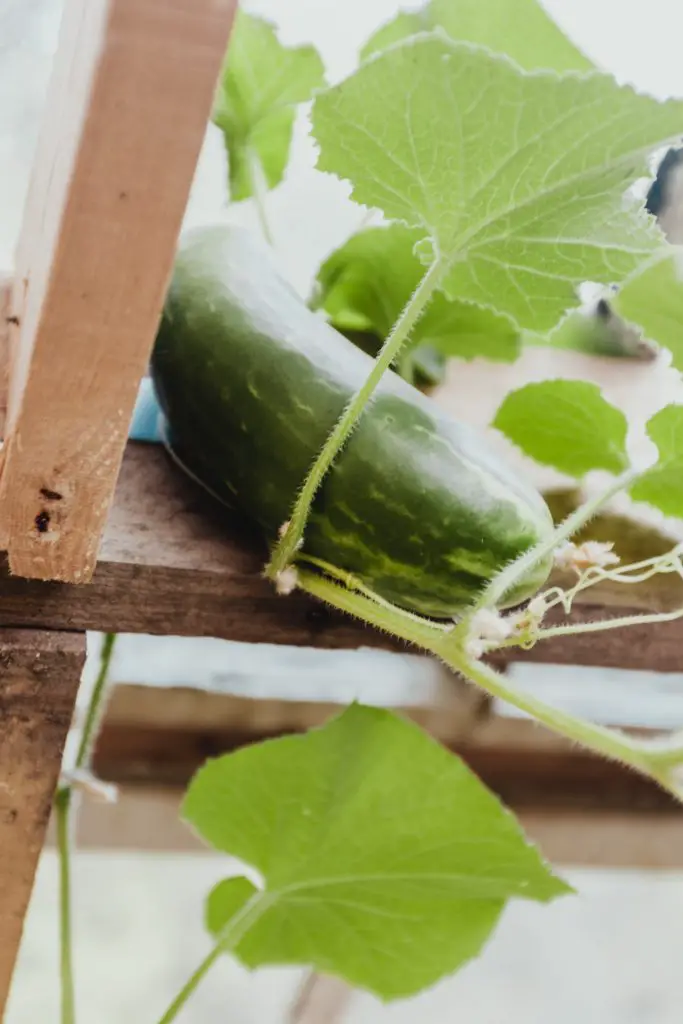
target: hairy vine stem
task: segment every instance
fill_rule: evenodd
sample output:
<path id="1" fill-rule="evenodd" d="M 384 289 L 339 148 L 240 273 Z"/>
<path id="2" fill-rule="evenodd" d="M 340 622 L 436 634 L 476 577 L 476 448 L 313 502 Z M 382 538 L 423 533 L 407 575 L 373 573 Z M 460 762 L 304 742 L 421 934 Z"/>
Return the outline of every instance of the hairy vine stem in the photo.
<path id="1" fill-rule="evenodd" d="M 661 741 L 641 741 L 616 730 L 594 724 L 558 709 L 513 686 L 491 666 L 469 655 L 466 650 L 466 633 L 462 630 L 470 615 L 455 629 L 445 632 L 439 624 L 420 619 L 397 608 L 379 604 L 371 598 L 315 573 L 299 570 L 299 585 L 303 590 L 325 601 L 334 607 L 369 623 L 438 657 L 455 672 L 481 688 L 491 696 L 502 700 L 528 715 L 554 732 L 609 759 L 618 761 L 653 779 L 682 801 L 683 791 L 675 778 L 674 769 L 683 762 L 683 734 Z M 631 623 L 614 620 L 612 627 L 608 622 L 595 624 L 602 628 L 612 628 Z M 646 616 L 648 621 L 671 618 L 671 612 L 656 616 Z"/>
<path id="2" fill-rule="evenodd" d="M 266 198 L 268 190 L 262 163 L 258 154 L 251 146 L 247 152 L 248 170 L 252 194 L 261 230 L 266 241 L 271 248 L 275 245 L 269 223 L 266 208 Z"/>
<path id="3" fill-rule="evenodd" d="M 210 951 L 190 977 L 159 1020 L 158 1024 L 169 1024 L 173 1022 L 215 962 L 223 955 L 233 951 L 247 932 L 266 911 L 272 903 L 272 899 L 264 892 L 256 892 L 227 923 Z"/>
<path id="4" fill-rule="evenodd" d="M 305 526 L 313 501 L 325 475 L 350 434 L 385 373 L 394 361 L 442 280 L 445 270 L 442 262 L 437 258 L 424 275 L 384 343 L 368 377 L 360 389 L 353 397 L 327 439 L 309 472 L 294 505 L 291 517 L 266 569 L 266 575 L 273 580 L 290 565 L 302 540 Z"/>
<path id="5" fill-rule="evenodd" d="M 640 474 L 640 470 L 629 468 L 626 472 L 615 478 L 607 489 L 574 510 L 554 532 L 550 537 L 530 549 L 495 576 L 484 590 L 472 609 L 473 613 L 482 608 L 489 608 L 497 606 L 501 600 L 522 577 L 539 562 L 553 553 L 562 542 L 568 540 L 598 512 L 609 500 L 632 484 Z"/>

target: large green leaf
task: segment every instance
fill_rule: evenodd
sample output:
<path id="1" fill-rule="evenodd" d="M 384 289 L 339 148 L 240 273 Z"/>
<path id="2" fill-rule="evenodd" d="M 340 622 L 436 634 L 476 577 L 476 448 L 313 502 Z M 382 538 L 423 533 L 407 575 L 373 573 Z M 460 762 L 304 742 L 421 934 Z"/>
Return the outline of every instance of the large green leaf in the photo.
<path id="1" fill-rule="evenodd" d="M 673 366 L 683 373 L 683 278 L 681 263 L 681 250 L 664 251 L 661 258 L 647 264 L 625 283 L 613 303 L 615 309 L 621 316 L 641 329 L 645 336 L 671 352 Z"/>
<path id="2" fill-rule="evenodd" d="M 575 70 L 585 71 L 592 69 L 592 64 L 565 36 L 536 0 L 433 0 L 417 12 L 402 12 L 392 21 L 380 28 L 365 45 L 361 53 L 362 60 L 411 35 L 436 28 L 443 28 L 451 38 L 487 47 L 495 52 L 506 54 L 527 70 L 542 68 L 560 71 Z"/>
<path id="3" fill-rule="evenodd" d="M 600 74 L 558 76 L 555 72 L 524 73 L 507 59 L 434 33 L 400 42 L 368 62 L 340 84 L 318 95 L 313 107 L 313 130 L 320 147 L 319 167 L 353 183 L 352 197 L 360 203 L 381 209 L 387 217 L 418 228 L 430 244 L 420 250 L 426 261 L 434 251 L 446 271 L 443 288 L 451 297 L 486 305 L 512 316 L 520 327 L 542 331 L 552 328 L 568 308 L 576 305 L 576 289 L 583 281 L 620 282 L 661 243 L 661 233 L 636 199 L 626 200 L 625 190 L 646 171 L 648 153 L 683 131 L 683 101 L 656 102 Z"/>
<path id="4" fill-rule="evenodd" d="M 218 89 L 213 115 L 214 122 L 223 132 L 228 156 L 231 199 L 238 200 L 249 198 L 254 192 L 253 174 L 262 174 L 268 187 L 272 188 L 281 181 L 288 161 L 295 115 L 295 104 L 309 100 L 315 90 L 324 84 L 324 71 L 321 59 L 313 46 L 285 47 L 279 42 L 274 28 L 269 22 L 239 10 Z"/>
<path id="5" fill-rule="evenodd" d="M 397 223 L 387 227 L 368 228 L 353 236 L 327 259 L 319 271 L 317 304 L 327 312 L 331 321 L 338 329 L 370 332 L 383 339 L 387 336 L 420 280 L 424 270 L 413 250 L 420 236 L 415 230 Z M 476 305 L 450 300 L 442 293 L 436 293 L 409 338 L 408 354 L 419 345 L 425 345 L 444 356 L 468 359 L 480 356 L 499 361 L 513 361 L 520 352 L 520 336 L 514 325 L 507 317 Z"/>
<path id="6" fill-rule="evenodd" d="M 184 805 L 185 816 L 209 844 L 252 865 L 263 877 L 263 890 L 255 891 L 245 879 L 221 882 L 208 899 L 207 920 L 212 932 L 229 947 L 231 928 L 237 939 L 233 951 L 249 967 L 278 963 L 305 964 L 341 976 L 388 999 L 416 993 L 476 955 L 490 934 L 507 899 L 517 896 L 546 902 L 569 889 L 550 873 L 513 818 L 467 767 L 413 724 L 385 710 L 354 705 L 319 729 L 246 748 L 208 763 L 192 781 Z"/>
<path id="7" fill-rule="evenodd" d="M 580 477 L 592 470 L 604 469 L 618 474 L 628 466 L 626 447 L 627 423 L 624 414 L 604 399 L 597 385 L 577 380 L 549 380 L 529 384 L 510 393 L 500 406 L 493 424 L 526 454 L 541 464 L 551 466 L 568 475 Z"/>
<path id="8" fill-rule="evenodd" d="M 635 500 L 646 502 L 656 507 L 667 516 L 683 518 L 683 405 L 671 405 L 662 409 L 649 420 L 647 426 L 647 433 L 658 449 L 659 457 L 657 464 L 643 474 L 631 488 L 631 495 Z"/>

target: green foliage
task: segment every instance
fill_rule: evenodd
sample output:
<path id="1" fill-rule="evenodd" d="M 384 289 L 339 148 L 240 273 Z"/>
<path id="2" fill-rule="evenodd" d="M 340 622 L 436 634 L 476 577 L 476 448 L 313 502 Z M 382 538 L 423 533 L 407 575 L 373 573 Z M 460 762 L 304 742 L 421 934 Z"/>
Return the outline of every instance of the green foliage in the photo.
<path id="1" fill-rule="evenodd" d="M 645 171 L 648 152 L 683 130 L 683 103 L 676 101 L 661 104 L 599 74 L 559 76 L 552 72 L 524 73 L 506 59 L 438 35 L 424 35 L 396 45 L 365 64 L 342 83 L 318 95 L 313 107 L 313 129 L 321 150 L 318 166 L 352 182 L 354 199 L 418 229 L 427 244 L 420 243 L 420 256 L 426 261 L 436 258 L 444 269 L 443 288 L 450 297 L 487 306 L 512 317 L 521 328 L 548 331 L 576 301 L 576 289 L 583 281 L 620 282 L 661 244 L 661 234 L 638 202 L 625 200 L 625 189 Z"/>
<path id="2" fill-rule="evenodd" d="M 664 250 L 659 259 L 648 263 L 628 280 L 621 290 L 614 303 L 616 311 L 628 321 L 638 326 L 648 338 L 670 351 L 672 356 L 672 364 L 678 371 L 683 371 L 683 281 L 681 273 L 681 252 L 670 249 Z"/>
<path id="3" fill-rule="evenodd" d="M 255 192 L 254 174 L 262 174 L 269 189 L 281 182 L 288 161 L 295 115 L 295 105 L 309 100 L 315 90 L 324 84 L 324 68 L 317 52 L 312 45 L 289 48 L 279 42 L 274 28 L 269 22 L 239 10 L 237 15 L 225 65 L 221 76 L 213 114 L 214 123 L 223 131 L 228 156 L 231 199 L 236 201 L 250 198 Z"/>
<path id="4" fill-rule="evenodd" d="M 529 384 L 512 392 L 505 398 L 494 419 L 494 425 L 525 453 L 541 464 L 551 466 L 571 476 L 580 477 L 592 470 L 603 469 L 618 473 L 628 467 L 626 448 L 627 421 L 623 413 L 605 400 L 596 384 L 573 380 L 550 380 Z"/>
<path id="5" fill-rule="evenodd" d="M 369 228 L 356 234 L 330 256 L 320 268 L 317 281 L 318 293 L 316 304 L 327 312 L 331 322 L 340 330 L 354 330 L 372 333 L 382 339 L 387 336 L 421 279 L 424 269 L 413 250 L 421 234 L 399 223 L 384 227 Z M 443 356 L 470 359 L 480 356 L 496 361 L 514 361 L 520 350 L 519 332 L 507 317 L 476 305 L 448 299 L 443 293 L 436 293 L 411 334 L 407 355 L 409 360 L 415 358 L 414 351 L 417 346 L 428 346 L 428 350 Z"/>
<path id="6" fill-rule="evenodd" d="M 381 27 L 364 46 L 360 56 L 365 59 L 392 44 L 416 33 L 441 28 L 453 39 L 487 47 L 497 53 L 506 54 L 526 70 L 545 68 L 562 72 L 570 70 L 588 71 L 592 69 L 591 63 L 562 33 L 536 0 L 459 0 L 433 0 L 419 11 L 410 13 L 402 12 L 391 22 Z"/>
<path id="7" fill-rule="evenodd" d="M 566 316 L 555 329 L 545 334 L 536 334 L 532 332 L 523 332 L 523 344 L 580 352 L 592 356 L 649 359 L 654 358 L 654 348 L 642 338 L 640 332 L 631 328 L 615 315 L 612 308 L 605 306 L 604 313 L 575 310 Z"/>
<path id="8" fill-rule="evenodd" d="M 254 866 L 264 879 L 260 895 L 244 878 L 220 883 L 208 898 L 207 921 L 211 930 L 230 949 L 233 922 L 239 937 L 233 952 L 249 967 L 278 963 L 307 964 L 342 977 L 387 999 L 413 994 L 474 957 L 489 936 L 507 900 L 513 896 L 546 901 L 568 891 L 566 885 L 550 873 L 513 818 L 459 760 L 409 722 L 385 710 L 353 705 L 320 729 L 247 748 L 208 763 L 192 781 L 184 805 L 185 816 L 209 844 Z M 246 912 L 252 924 L 242 932 Z"/>
<path id="9" fill-rule="evenodd" d="M 635 500 L 649 503 L 668 516 L 683 518 L 683 405 L 669 405 L 654 415 L 647 424 L 647 433 L 658 449 L 659 459 L 656 465 L 644 473 L 631 488 L 631 495 Z"/>

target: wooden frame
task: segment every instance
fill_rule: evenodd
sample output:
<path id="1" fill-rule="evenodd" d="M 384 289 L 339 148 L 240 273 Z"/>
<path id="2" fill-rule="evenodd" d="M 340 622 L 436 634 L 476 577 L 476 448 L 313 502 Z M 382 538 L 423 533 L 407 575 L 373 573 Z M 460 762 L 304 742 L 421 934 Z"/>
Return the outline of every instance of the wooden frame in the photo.
<path id="1" fill-rule="evenodd" d="M 0 491 L 0 548 L 8 551 L 10 571 L 24 577 L 81 582 L 90 580 L 121 460 L 138 386 L 148 361 L 183 216 L 237 0 L 68 0 L 19 244 L 11 309 L 11 363 Z"/>
<path id="2" fill-rule="evenodd" d="M 0 548 L 7 552 L 8 571 L 19 577 L 81 582 L 90 580 L 118 473 L 139 383 L 146 367 L 236 5 L 236 0 L 66 0 L 60 40 L 17 255 L 11 299 L 0 281 L 0 395 L 5 410 L 0 482 Z M 0 633 L 0 671 L 5 725 L 0 746 L 0 1018 L 5 1000 L 79 680 L 85 647 L 81 634 L 12 632 Z M 53 675 L 47 688 L 35 660 L 40 656 Z M 20 609 L 16 622 L 26 626 Z"/>
<path id="3" fill-rule="evenodd" d="M 62 755 L 85 658 L 85 639 L 82 634 L 2 629 L 0 633 L 0 661 L 2 668 L 0 703 L 0 1020 L 3 1012 L 39 856 L 43 846 Z"/>
<path id="4" fill-rule="evenodd" d="M 280 599 L 261 575 L 264 553 L 259 542 L 173 467 L 162 450 L 132 443 L 123 454 L 135 397 L 147 362 L 237 0 L 67 0 L 62 34 L 10 292 L 0 278 L 0 404 L 5 436 L 0 461 L 0 653 L 0 714 L 4 719 L 0 749 L 0 1019 L 3 1010 L 85 653 L 84 631 L 141 632 L 333 648 L 405 647 L 299 594 Z M 583 753 L 525 721 L 505 719 L 477 692 L 454 679 L 449 706 L 405 710 L 456 751 L 512 807 L 547 854 L 560 862 L 673 868 L 683 865 L 683 811 L 654 784 Z M 113 809 L 86 802 L 79 830 L 85 844 L 196 849 L 176 819 L 180 789 L 206 755 L 319 723 L 336 709 L 329 705 L 245 701 L 179 690 L 162 693 L 128 684 L 115 691 L 95 753 L 95 771 L 121 786 L 121 802 Z M 630 630 L 627 649 L 619 632 L 555 640 L 511 658 L 551 663 L 677 671 L 683 663 L 683 624 L 674 622 Z M 347 999 L 343 986 L 308 983 L 290 1018 L 300 1024 L 333 1019 Z M 631 611 L 666 609 L 683 605 L 683 580 L 661 577 L 629 595 Z M 634 559 L 665 551 L 673 542 L 663 532 L 605 516 L 607 536 L 625 526 Z M 592 604 L 579 606 L 575 618 L 625 612 L 622 594 L 604 586 L 591 591 Z"/>

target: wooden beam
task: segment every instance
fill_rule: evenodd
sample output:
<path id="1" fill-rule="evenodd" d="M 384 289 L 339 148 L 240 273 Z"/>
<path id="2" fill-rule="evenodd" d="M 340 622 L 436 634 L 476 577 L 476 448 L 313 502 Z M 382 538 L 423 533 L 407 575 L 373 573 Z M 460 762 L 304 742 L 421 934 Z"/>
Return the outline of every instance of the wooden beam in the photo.
<path id="1" fill-rule="evenodd" d="M 610 869 L 682 870 L 683 866 L 683 816 L 679 813 L 653 813 L 647 810 L 622 810 L 551 807 L 519 809 L 512 807 L 530 839 L 538 844 L 549 861 L 559 866 L 583 866 Z M 103 804 L 85 798 L 78 811 L 77 840 L 80 848 L 90 850 L 201 853 L 211 852 L 179 817 L 182 789 L 149 785 L 121 786 L 117 804 Z M 47 842 L 54 846 L 54 828 L 51 824 Z"/>
<path id="2" fill-rule="evenodd" d="M 240 519 L 215 503 L 175 467 L 160 446 L 129 444 L 120 474 L 115 500 L 109 517 L 94 578 L 87 587 L 20 579 L 0 567 L 0 625 L 221 638 L 239 641 L 337 649 L 371 647 L 405 651 L 407 646 L 333 611 L 301 593 L 279 598 L 261 573 L 267 553 L 261 540 Z M 620 630 L 545 641 L 530 651 L 513 651 L 500 659 L 676 672 L 683 666 L 683 621 Z M 630 602 L 628 609 L 621 606 L 625 595 L 607 587 L 597 587 L 590 593 L 596 604 L 578 605 L 574 620 L 683 605 L 683 581 L 672 573 L 636 587 L 622 587 Z M 672 546 L 661 532 L 629 522 L 625 545 L 630 557 L 647 557 Z M 620 523 L 597 518 L 595 528 L 613 531 Z"/>
<path id="3" fill-rule="evenodd" d="M 64 743 L 68 732 L 85 657 L 85 638 L 82 634 L 0 630 L 0 1021 L 2 1019 L 38 860 L 44 842 L 54 792 L 59 774 Z"/>
<path id="4" fill-rule="evenodd" d="M 452 700 L 429 707 L 406 707 L 398 709 L 459 755 L 502 800 L 517 812 L 575 810 L 592 813 L 613 812 L 649 815 L 653 820 L 663 816 L 683 821 L 683 809 L 652 781 L 583 750 L 527 720 L 496 715 L 477 691 L 454 680 Z M 173 689 L 120 684 L 114 688 L 94 754 L 94 771 L 104 780 L 126 786 L 164 786 L 181 790 L 206 759 L 261 740 L 304 731 L 320 725 L 341 708 L 326 702 L 253 699 L 178 687 Z"/>
<path id="5" fill-rule="evenodd" d="M 14 323 L 3 471 L 0 480 L 0 547 L 8 551 L 10 571 L 24 577 L 82 582 L 91 578 L 124 447 L 139 382 L 148 362 L 189 192 L 211 109 L 216 81 L 226 48 L 236 0 L 67 0 L 18 253 L 11 316 Z"/>

